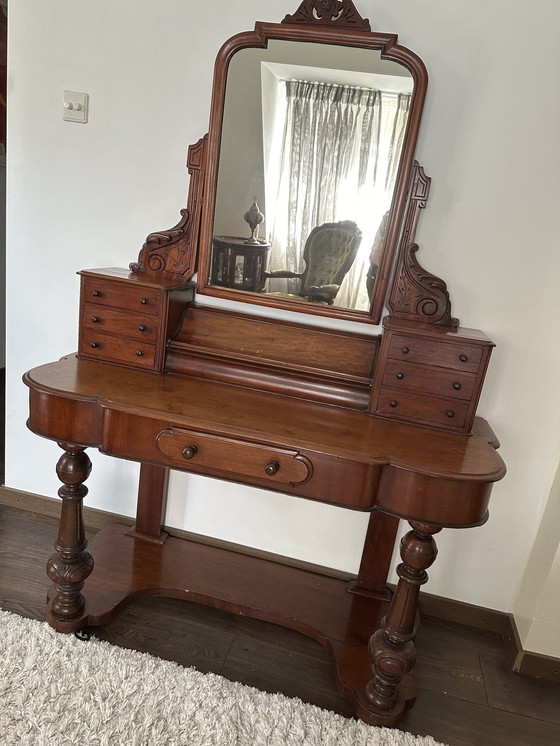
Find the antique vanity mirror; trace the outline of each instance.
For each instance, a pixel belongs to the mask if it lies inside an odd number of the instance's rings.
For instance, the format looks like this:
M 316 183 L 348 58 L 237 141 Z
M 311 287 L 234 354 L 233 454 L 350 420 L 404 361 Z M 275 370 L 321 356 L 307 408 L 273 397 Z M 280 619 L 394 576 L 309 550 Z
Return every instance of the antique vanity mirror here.
M 369 22 L 358 15 L 351 3 L 304 2 L 295 15 L 286 17 L 282 24 L 257 23 L 254 31 L 237 35 L 225 43 L 217 56 L 207 156 L 206 182 L 199 257 L 198 292 L 239 301 L 317 314 L 379 322 L 400 233 L 427 81 L 426 70 L 418 56 L 398 44 L 396 34 L 371 33 Z M 251 205 L 261 225 L 247 225 Z
M 428 77 L 421 61 L 392 35 L 373 32 L 349 0 L 307 0 L 281 24 L 257 23 L 255 30 L 229 39 L 218 54 L 209 134 L 189 149 L 190 194 L 179 224 L 170 230 L 150 234 L 130 269 L 82 269 L 78 353 L 28 372 L 24 379 L 30 390 L 29 429 L 58 443 L 64 452 L 57 465 L 62 506 L 59 536 L 46 570 L 52 581 L 46 616 L 53 628 L 66 633 L 105 623 L 132 597 L 168 595 L 275 622 L 316 638 L 332 650 L 339 687 L 360 718 L 375 725 L 394 725 L 417 695 L 412 675 L 418 594 L 437 552 L 433 536 L 443 528 L 467 528 L 485 523 L 492 484 L 506 473 L 492 429 L 475 414 L 493 344 L 482 332 L 458 327 L 444 281 L 426 272 L 416 260 L 415 227 L 430 184 L 413 157 Z M 226 481 L 368 513 L 368 527 L 358 574 L 349 582 L 300 567 L 169 535 L 163 529 L 167 482 L 170 468 L 210 477 L 208 489 L 217 495 Z M 141 463 L 135 528 L 109 527 L 96 535 L 88 552 L 81 506 L 91 465 L 86 448 Z M 382 335 L 308 322 L 310 314 L 377 323 L 386 305 Z M 398 585 L 393 595 L 386 584 L 400 519 L 410 522 L 411 530 L 402 540 Z M 204 303 L 204 295 L 299 312 L 295 321 L 284 314 L 244 313 L 238 305 Z M 198 303 L 193 277 L 198 265 Z

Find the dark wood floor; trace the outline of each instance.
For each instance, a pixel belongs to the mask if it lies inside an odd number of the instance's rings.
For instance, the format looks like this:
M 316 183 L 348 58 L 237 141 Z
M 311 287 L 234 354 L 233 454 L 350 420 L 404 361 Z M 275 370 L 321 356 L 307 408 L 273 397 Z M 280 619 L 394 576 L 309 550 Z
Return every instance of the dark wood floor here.
M 557 746 L 560 742 L 560 684 L 518 675 L 511 672 L 511 646 L 499 634 L 425 616 L 417 637 L 418 662 L 416 670 L 421 692 L 416 705 L 401 722 L 400 727 L 418 735 L 429 734 L 450 746 Z M 329 654 L 318 643 L 289 630 L 185 602 L 168 599 L 146 599 L 133 604 L 115 620 L 98 632 L 98 636 L 120 646 L 143 651 L 269 691 L 279 691 L 346 715 L 350 714 L 345 702 L 337 693 Z M 56 519 L 0 504 L 0 607 L 31 618 L 42 619 L 47 584 L 44 567 L 56 534 Z M 92 536 L 96 529 L 90 526 L 87 533 Z

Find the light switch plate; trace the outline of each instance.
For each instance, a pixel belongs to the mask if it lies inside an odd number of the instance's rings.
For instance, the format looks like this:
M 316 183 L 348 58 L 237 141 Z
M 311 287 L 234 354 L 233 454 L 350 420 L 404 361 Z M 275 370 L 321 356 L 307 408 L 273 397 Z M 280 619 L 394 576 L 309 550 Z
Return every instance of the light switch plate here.
M 89 99 L 88 93 L 65 90 L 63 104 L 63 119 L 66 121 L 85 123 L 88 121 Z

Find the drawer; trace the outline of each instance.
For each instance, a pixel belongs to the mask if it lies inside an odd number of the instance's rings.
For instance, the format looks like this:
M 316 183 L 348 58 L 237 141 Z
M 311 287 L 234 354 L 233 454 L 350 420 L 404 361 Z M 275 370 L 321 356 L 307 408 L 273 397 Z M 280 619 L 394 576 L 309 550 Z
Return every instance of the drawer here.
M 232 473 L 232 477 L 243 476 L 268 480 L 272 483 L 299 485 L 309 481 L 313 472 L 311 462 L 297 451 L 281 449 L 206 434 L 194 431 L 171 428 L 158 433 L 157 442 L 158 449 L 177 465 L 187 469 L 190 464 L 195 471 L 198 467 Z
M 429 424 L 436 424 L 447 428 L 458 429 L 464 428 L 469 409 L 469 404 L 459 401 L 416 394 L 408 392 L 382 389 L 377 408 L 378 414 Z
M 481 347 L 466 344 L 435 340 L 399 334 L 392 336 L 389 344 L 388 357 L 393 359 L 424 364 L 475 373 L 479 368 L 483 352 Z
M 141 287 L 123 283 L 111 282 L 102 277 L 98 279 L 85 277 L 83 283 L 82 302 L 93 304 L 140 312 L 150 315 L 158 315 L 160 304 L 160 294 L 157 289 Z
M 123 363 L 143 368 L 154 368 L 156 349 L 154 345 L 124 339 L 106 334 L 98 334 L 95 330 L 83 329 L 80 344 L 80 355 L 90 358 Z
M 394 389 L 416 391 L 469 401 L 472 397 L 477 379 L 475 373 L 466 373 L 443 368 L 438 368 L 412 363 L 389 360 L 386 365 L 382 383 L 384 387 L 389 387 Z
M 144 342 L 155 342 L 157 337 L 157 320 L 152 316 L 127 312 L 100 305 L 87 303 L 83 308 L 83 329 L 95 335 L 99 333 L 108 333 L 115 334 Z

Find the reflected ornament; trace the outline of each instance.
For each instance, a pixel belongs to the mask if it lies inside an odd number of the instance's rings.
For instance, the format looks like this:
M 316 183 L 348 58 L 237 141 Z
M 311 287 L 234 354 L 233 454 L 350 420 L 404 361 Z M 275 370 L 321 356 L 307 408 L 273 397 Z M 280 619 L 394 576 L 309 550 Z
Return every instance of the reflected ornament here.
M 251 237 L 245 241 L 245 244 L 252 245 L 258 245 L 261 243 L 258 238 L 259 229 L 259 225 L 263 223 L 265 218 L 264 214 L 260 211 L 255 197 L 252 205 L 248 211 L 244 215 L 244 219 L 249 225 L 251 229 Z

